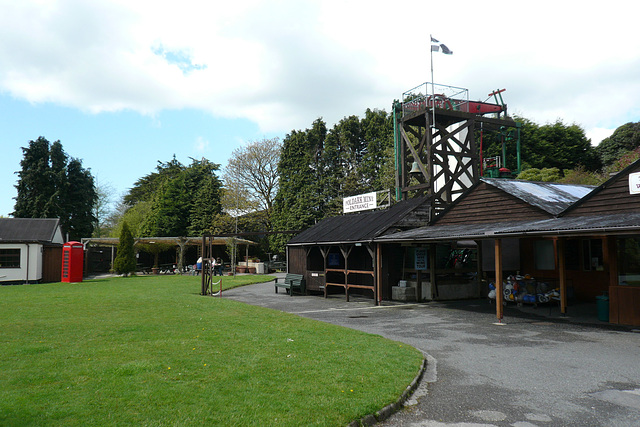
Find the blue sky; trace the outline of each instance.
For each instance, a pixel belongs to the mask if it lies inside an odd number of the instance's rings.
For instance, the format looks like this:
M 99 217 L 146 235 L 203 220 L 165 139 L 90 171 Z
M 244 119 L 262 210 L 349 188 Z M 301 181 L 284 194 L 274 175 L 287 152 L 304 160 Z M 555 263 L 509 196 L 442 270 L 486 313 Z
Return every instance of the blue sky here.
M 7 165 L 0 172 L 1 215 L 7 216 L 12 210 L 16 193 L 10 182 L 14 185 L 23 155 L 21 147 L 26 147 L 29 141 L 44 135 L 51 143 L 59 139 L 68 155 L 82 160 L 84 167 L 89 168 L 98 182 L 113 189 L 113 201 L 117 200 L 139 178 L 153 171 L 159 161 L 169 161 L 174 155 L 184 164 L 191 163 L 190 158 L 199 159 L 203 157 L 224 166 L 233 149 L 248 141 L 277 135 L 260 131 L 255 123 L 245 119 L 222 119 L 214 117 L 203 111 L 193 110 L 163 111 L 151 116 L 145 116 L 133 111 L 107 112 L 95 114 L 80 111 L 72 108 L 43 104 L 34 105 L 6 97 L 0 97 L 0 104 L 0 144 L 4 149 L 2 164 Z
M 116 0 L 103 1 L 67 0 L 0 0 L 0 146 L 3 152 L 0 171 L 0 216 L 13 211 L 16 177 L 24 146 L 39 136 L 61 141 L 66 153 L 83 161 L 101 183 L 113 187 L 116 199 L 162 161 L 205 157 L 224 166 L 232 150 L 250 141 L 284 135 L 293 129 L 305 129 L 320 116 L 330 125 L 348 115 L 363 115 L 366 108 L 386 109 L 408 89 L 430 80 L 429 33 L 445 43 L 454 53 L 434 56 L 434 82 L 468 88 L 471 99 L 484 100 L 492 90 L 504 88 L 509 111 L 543 124 L 559 119 L 582 126 L 595 144 L 623 123 L 640 120 L 640 38 L 635 35 L 636 22 L 627 2 L 584 3 L 578 8 L 571 2 L 456 1 L 446 2 L 408 0 L 395 4 L 356 0 L 295 1 L 291 0 L 233 2 L 190 0 L 171 2 Z

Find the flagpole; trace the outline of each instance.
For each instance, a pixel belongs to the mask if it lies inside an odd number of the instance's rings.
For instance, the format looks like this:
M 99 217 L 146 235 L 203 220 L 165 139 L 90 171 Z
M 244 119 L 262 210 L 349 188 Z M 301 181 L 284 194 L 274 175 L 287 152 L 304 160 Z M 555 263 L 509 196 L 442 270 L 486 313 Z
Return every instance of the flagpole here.
M 431 127 L 435 128 L 435 92 L 434 81 L 433 60 L 433 37 L 430 33 L 430 52 L 431 62 L 430 60 L 431 66 L 431 75 L 432 97 L 432 110 L 433 120 L 431 126 Z

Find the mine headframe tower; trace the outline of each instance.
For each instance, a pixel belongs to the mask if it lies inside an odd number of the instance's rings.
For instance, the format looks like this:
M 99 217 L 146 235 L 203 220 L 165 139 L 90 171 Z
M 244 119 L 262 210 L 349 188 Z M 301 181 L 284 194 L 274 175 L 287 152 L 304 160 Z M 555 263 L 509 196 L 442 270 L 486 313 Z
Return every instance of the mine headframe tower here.
M 494 92 L 489 96 L 494 96 L 497 103 L 469 101 L 467 89 L 426 83 L 404 93 L 402 102 L 396 100 L 393 107 L 396 166 L 396 200 L 425 195 L 431 195 L 431 217 L 443 209 L 478 181 L 481 173 L 481 154 L 476 140 L 483 131 L 504 129 L 517 126 L 515 121 L 507 117 L 505 105 L 500 94 L 503 90 Z

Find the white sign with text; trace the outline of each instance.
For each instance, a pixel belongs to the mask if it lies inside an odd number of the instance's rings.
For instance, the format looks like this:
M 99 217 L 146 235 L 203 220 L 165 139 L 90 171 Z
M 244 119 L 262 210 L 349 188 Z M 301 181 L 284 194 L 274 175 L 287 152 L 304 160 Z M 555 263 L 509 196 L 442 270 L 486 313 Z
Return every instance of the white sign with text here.
M 629 174 L 629 188 L 630 194 L 640 194 L 640 172 L 636 173 L 633 173 Z
M 368 193 L 345 198 L 343 198 L 343 212 L 347 213 L 360 211 L 374 209 L 377 207 L 376 192 Z

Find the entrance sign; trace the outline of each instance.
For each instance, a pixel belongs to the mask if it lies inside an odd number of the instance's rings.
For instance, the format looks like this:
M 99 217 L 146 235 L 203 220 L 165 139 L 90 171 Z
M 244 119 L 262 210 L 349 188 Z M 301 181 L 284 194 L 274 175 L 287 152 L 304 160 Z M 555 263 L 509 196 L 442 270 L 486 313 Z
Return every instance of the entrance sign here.
M 633 173 L 629 174 L 629 190 L 630 194 L 640 194 L 640 172 L 636 173 Z
M 343 212 L 347 213 L 368 210 L 377 209 L 376 192 L 372 192 L 368 193 L 345 198 L 343 198 Z

